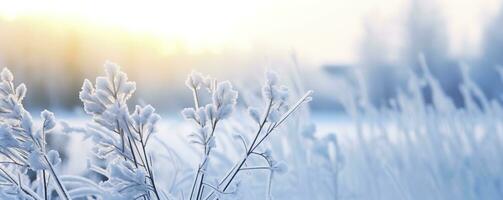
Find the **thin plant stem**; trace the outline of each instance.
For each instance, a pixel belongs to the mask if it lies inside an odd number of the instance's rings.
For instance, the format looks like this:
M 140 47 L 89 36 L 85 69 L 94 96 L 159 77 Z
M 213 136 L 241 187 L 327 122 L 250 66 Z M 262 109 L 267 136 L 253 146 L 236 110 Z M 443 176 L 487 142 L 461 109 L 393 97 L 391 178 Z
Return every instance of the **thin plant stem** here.
M 126 137 L 126 141 L 127 140 L 129 144 L 129 148 L 131 152 L 133 158 L 133 162 L 134 162 L 136 168 L 138 168 L 138 162 L 136 158 L 134 150 L 132 144 L 132 140 L 134 140 L 134 139 L 130 137 Z M 136 146 L 136 143 L 135 144 Z
M 205 161 L 202 162 L 204 163 L 209 161 L 207 159 L 209 155 L 210 154 L 211 148 L 208 148 L 208 144 L 213 137 L 214 133 L 216 129 L 216 126 L 218 122 L 218 120 L 215 120 L 212 125 L 212 130 L 209 137 L 208 138 L 205 145 L 205 152 L 206 156 L 205 157 Z M 200 180 L 198 193 L 196 197 L 196 199 L 200 199 L 201 195 L 203 195 L 204 189 L 204 185 L 203 185 L 205 174 L 203 173 L 201 174 L 201 178 Z M 202 166 L 204 166 L 203 164 Z
M 46 176 L 46 171 L 44 170 L 42 170 L 42 175 L 44 191 L 44 199 L 47 200 L 48 200 L 48 190 Z M 42 144 L 41 146 L 42 150 L 44 153 L 45 155 L 46 149 L 45 151 L 46 147 L 45 142 L 46 141 L 45 126 L 47 119 L 45 119 L 42 125 Z
M 192 200 L 197 182 L 198 179 L 200 174 L 202 165 L 200 164 L 196 173 L 196 176 L 193 183 L 190 195 L 189 200 Z M 198 109 L 199 107 L 199 101 L 198 96 L 197 89 L 194 85 L 192 89 L 193 94 L 194 104 L 194 109 Z M 206 146 L 203 148 L 205 148 L 204 150 L 206 153 Z
M 54 181 L 56 184 L 58 193 L 60 197 L 61 198 L 65 200 L 70 200 L 70 198 L 66 190 L 66 189 L 61 182 L 54 169 L 54 166 L 49 161 L 49 160 L 45 154 L 43 156 L 48 165 L 49 171 L 54 180 Z
M 195 87 L 191 90 L 193 91 L 193 95 L 195 107 L 196 109 L 199 108 L 199 100 L 197 90 Z
M 48 200 L 48 191 L 46 177 L 46 172 L 47 171 L 43 170 L 43 175 L 42 173 L 43 177 L 42 175 L 43 180 L 44 192 L 44 199 L 47 200 Z
M 192 185 L 191 193 L 189 197 L 189 200 L 193 200 L 192 199 L 194 192 L 197 181 L 198 180 L 201 168 L 202 167 L 198 166 L 198 170 L 197 171 L 196 176 Z
M 243 167 L 245 168 L 241 168 L 241 170 L 271 170 L 271 168 L 269 167 Z
M 157 199 L 160 200 L 160 197 L 156 186 L 155 181 L 151 168 L 149 160 L 147 156 L 146 149 L 146 145 L 143 141 L 143 138 L 141 133 L 142 127 L 140 127 L 139 136 L 140 134 L 140 142 L 142 147 L 143 153 L 145 160 L 145 166 L 149 175 L 149 179 L 150 178 L 154 193 Z

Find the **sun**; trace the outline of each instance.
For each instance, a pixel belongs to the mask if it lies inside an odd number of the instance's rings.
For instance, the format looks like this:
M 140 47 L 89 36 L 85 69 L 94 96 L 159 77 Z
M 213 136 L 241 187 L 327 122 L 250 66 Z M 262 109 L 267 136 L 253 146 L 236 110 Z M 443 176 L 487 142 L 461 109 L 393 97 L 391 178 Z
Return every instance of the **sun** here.
M 14 20 L 19 17 L 45 17 L 57 20 L 62 20 L 72 23 L 85 23 L 100 26 L 116 27 L 131 32 L 150 35 L 160 38 L 165 42 L 177 41 L 182 42 L 192 51 L 199 51 L 206 49 L 217 51 L 227 43 L 236 40 L 240 25 L 256 12 L 254 5 L 240 0 L 140 0 L 133 1 L 121 0 L 17 0 L 0 0 L 0 17 L 6 20 Z

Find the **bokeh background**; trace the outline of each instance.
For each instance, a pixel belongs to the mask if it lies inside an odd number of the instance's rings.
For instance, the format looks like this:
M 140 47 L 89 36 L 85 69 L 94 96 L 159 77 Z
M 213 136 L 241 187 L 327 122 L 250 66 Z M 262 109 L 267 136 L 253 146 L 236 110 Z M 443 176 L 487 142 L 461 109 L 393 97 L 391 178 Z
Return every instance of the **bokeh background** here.
M 267 68 L 287 72 L 297 69 L 306 88 L 314 89 L 316 102 L 311 105 L 314 111 L 341 111 L 340 106 L 332 99 L 338 91 L 334 88 L 333 76 L 352 79 L 354 69 L 358 69 L 367 81 L 370 100 L 378 106 L 386 106 L 389 100 L 404 83 L 406 68 L 420 73 L 418 55 L 423 54 L 431 71 L 458 107 L 464 106 L 458 88 L 460 78 L 459 63 L 469 64 L 472 77 L 489 97 L 498 99 L 501 93 L 499 88 L 498 65 L 503 63 L 503 3 L 497 0 L 354 0 L 349 2 L 340 0 L 261 0 L 257 1 L 225 0 L 207 1 L 193 0 L 183 1 L 169 0 L 165 1 L 71 0 L 22 0 L 12 1 L 2 0 L 0 10 L 0 66 L 10 68 L 19 81 L 25 82 L 29 89 L 26 107 L 32 110 L 48 109 L 73 112 L 82 106 L 77 95 L 84 78 L 92 79 L 102 72 L 102 64 L 107 60 L 119 63 L 138 85 L 137 101 L 150 103 L 160 110 L 168 113 L 180 109 L 191 96 L 183 86 L 187 72 L 196 70 L 241 84 L 255 83 Z
M 39 110 L 48 109 L 54 112 L 59 120 L 81 129 L 92 119 L 84 114 L 78 93 L 84 80 L 103 75 L 103 65 L 107 60 L 120 64 L 131 80 L 137 82 L 137 90 L 130 104 L 152 104 L 163 118 L 152 148 L 160 160 L 156 163 L 164 188 L 183 188 L 191 183 L 180 184 L 166 180 L 175 180 L 178 165 L 192 173 L 200 160 L 200 151 L 188 142 L 187 137 L 194 129 L 192 122 L 183 120 L 179 113 L 182 108 L 192 106 L 191 92 L 184 83 L 187 76 L 193 69 L 221 80 L 230 80 L 240 93 L 237 109 L 218 133 L 216 152 L 222 152 L 212 169 L 221 170 L 225 160 L 241 160 L 241 143 L 236 141 L 235 132 L 246 137 L 256 130 L 244 107 L 260 105 L 260 87 L 264 80 L 264 72 L 269 69 L 279 72 L 282 82 L 289 86 L 292 103 L 308 90 L 314 90 L 313 101 L 309 103 L 310 109 L 302 108 L 263 146 L 273 151 L 274 159 L 288 163 L 288 174 L 273 177 L 272 196 L 279 199 L 503 199 L 503 68 L 503 0 L 493 0 L 210 0 L 0 0 L 0 67 L 8 67 L 14 73 L 17 83 L 25 82 L 29 91 L 23 105 L 36 117 Z M 63 174 L 80 174 L 87 170 L 87 154 L 91 155 L 92 140 L 83 140 L 85 134 L 61 134 L 50 138 L 49 146 L 57 148 L 63 158 Z M 263 199 L 266 174 L 255 174 L 242 180 L 250 180 L 238 199 Z M 172 151 L 182 159 L 170 160 Z

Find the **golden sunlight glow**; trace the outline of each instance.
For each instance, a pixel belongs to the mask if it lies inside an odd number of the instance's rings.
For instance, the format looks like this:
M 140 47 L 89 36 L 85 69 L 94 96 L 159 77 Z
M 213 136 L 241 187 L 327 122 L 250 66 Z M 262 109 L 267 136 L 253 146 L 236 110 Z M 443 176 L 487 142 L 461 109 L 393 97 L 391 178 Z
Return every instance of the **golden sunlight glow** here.
M 318 65 L 335 62 L 346 63 L 358 62 L 361 43 L 368 31 L 369 25 L 383 31 L 375 34 L 382 34 L 392 38 L 398 38 L 406 32 L 406 22 L 410 0 L 311 0 L 0 0 L 0 42 L 12 42 L 11 47 L 23 42 L 28 46 L 39 41 L 32 38 L 53 37 L 51 42 L 66 45 L 79 42 L 84 45 L 110 43 L 110 47 L 101 54 L 110 55 L 120 49 L 128 53 L 139 48 L 162 57 L 185 55 L 240 55 L 257 54 L 269 56 L 294 51 L 303 57 L 306 62 L 312 62 Z M 449 44 L 453 55 L 469 55 L 477 53 L 485 25 L 497 14 L 502 0 L 427 0 L 431 3 L 435 2 L 443 12 L 449 37 Z M 391 50 L 390 59 L 399 59 L 404 45 L 399 38 L 386 43 Z M 34 37 L 24 38 L 20 37 L 27 29 Z
M 7 0 L 0 0 L 0 16 L 5 20 L 15 20 L 22 17 L 45 18 L 60 20 L 71 23 L 86 23 L 95 26 L 102 26 L 118 28 L 132 32 L 161 38 L 166 42 L 183 43 L 185 48 L 190 52 L 207 51 L 218 52 L 222 46 L 235 40 L 233 34 L 239 27 L 240 21 L 244 21 L 255 12 L 253 5 L 239 0 L 162 0 L 138 0 L 134 1 L 122 0 Z M 167 48 L 165 52 L 170 53 L 173 49 Z

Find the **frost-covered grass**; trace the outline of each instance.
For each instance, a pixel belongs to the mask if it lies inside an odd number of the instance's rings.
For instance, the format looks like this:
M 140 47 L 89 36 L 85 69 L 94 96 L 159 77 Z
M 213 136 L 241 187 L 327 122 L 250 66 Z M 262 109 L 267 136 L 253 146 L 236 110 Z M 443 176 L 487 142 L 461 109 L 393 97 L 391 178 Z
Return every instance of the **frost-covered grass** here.
M 164 141 L 154 135 L 161 134 L 158 128 L 160 117 L 152 106 L 138 106 L 131 112 L 128 102 L 135 90 L 135 83 L 128 80 L 127 76 L 116 64 L 106 63 L 106 76 L 97 77 L 95 84 L 85 79 L 79 96 L 83 103 L 83 108 L 90 118 L 84 127 L 66 122 L 61 123 L 61 129 L 54 131 L 56 124 L 53 113 L 47 111 L 41 112 L 42 123 L 38 128 L 34 124 L 29 112 L 23 109 L 22 102 L 27 89 L 24 85 L 14 86 L 12 74 L 6 69 L 2 72 L 0 88 L 1 137 L 0 150 L 2 156 L 0 179 L 2 186 L 0 190 L 3 199 L 192 199 L 223 199 L 232 198 L 240 194 L 257 194 L 258 188 L 252 187 L 241 187 L 242 175 L 257 171 L 266 171 L 269 178 L 256 178 L 253 183 L 261 182 L 264 196 L 271 197 L 272 178 L 274 174 L 287 172 L 286 164 L 275 160 L 270 150 L 264 147 L 272 134 L 276 134 L 286 121 L 307 102 L 311 100 L 311 92 L 306 93 L 291 105 L 287 88 L 281 85 L 277 75 L 272 72 L 267 73 L 265 84 L 262 89 L 261 103 L 257 102 L 257 107 L 241 106 L 237 110 L 248 110 L 248 118 L 233 113 L 238 101 L 238 93 L 229 81 L 218 81 L 195 72 L 189 75 L 186 84 L 192 92 L 194 97 L 193 106 L 185 109 L 181 112 L 183 117 L 195 125 L 189 139 L 190 149 L 197 152 L 200 159 L 195 167 L 187 162 L 198 159 L 184 157 L 185 152 L 180 148 L 173 148 L 169 141 Z M 87 161 L 87 171 L 81 174 L 61 174 L 57 168 L 61 161 L 58 151 L 47 148 L 46 134 L 79 134 L 91 141 L 93 155 Z M 241 127 L 248 126 L 253 131 L 240 133 L 220 128 L 226 123 L 235 123 Z M 229 152 L 213 150 L 220 143 L 228 142 L 236 147 Z M 151 149 L 155 141 L 161 148 Z
M 95 83 L 85 80 L 80 94 L 87 116 L 56 123 L 53 113 L 42 111 L 40 123 L 35 122 L 21 105 L 26 89 L 24 85 L 15 86 L 12 74 L 7 70 L 2 71 L 0 87 L 0 151 L 2 155 L 0 183 L 1 199 L 208 199 L 487 199 L 501 199 L 503 195 L 503 144 L 503 108 L 497 100 L 487 98 L 470 77 L 467 66 L 462 66 L 463 81 L 459 88 L 464 97 L 465 107 L 457 108 L 430 72 L 423 58 L 421 75 L 410 72 L 406 83 L 388 106 L 376 107 L 369 102 L 365 79 L 358 75 L 357 81 L 334 80 L 334 94 L 337 102 L 343 105 L 346 115 L 341 117 L 334 113 L 312 116 L 304 104 L 311 99 L 311 92 L 304 91 L 296 74 L 281 80 L 275 72 L 267 72 L 263 86 L 248 85 L 242 88 L 193 71 L 185 83 L 193 98 L 178 115 L 184 120 L 161 119 L 152 106 L 133 106 L 129 101 L 135 90 L 135 84 L 113 63 L 106 63 L 106 76 L 97 77 Z M 428 104 L 423 92 L 426 87 L 432 91 L 432 101 Z M 281 84 L 289 81 L 289 90 Z
M 33 124 L 33 120 L 30 113 L 23 108 L 22 101 L 26 94 L 26 88 L 24 84 L 16 86 L 13 82 L 14 77 L 9 70 L 5 69 L 1 73 L 0 94 L 1 98 L 0 107 L 0 119 L 1 123 L 0 128 L 0 153 L 2 157 L 0 169 L 1 188 L 0 197 L 3 199 L 45 199 L 49 198 L 49 190 L 56 190 L 60 199 L 69 199 L 70 197 L 57 172 L 56 168 L 61 161 L 58 151 L 46 149 L 46 137 L 54 128 L 56 124 L 54 114 L 46 110 L 41 113 L 42 123 L 37 126 Z M 27 176 L 33 171 L 32 177 Z
M 351 117 L 351 128 L 346 132 L 335 130 L 342 140 L 340 147 L 346 156 L 339 183 L 341 197 L 360 199 L 501 199 L 503 195 L 503 156 L 501 158 L 503 137 L 503 109 L 497 99 L 488 99 L 470 77 L 468 66 L 461 65 L 463 81 L 459 88 L 463 95 L 465 106 L 457 109 L 437 81 L 429 71 L 424 58 L 421 59 L 422 76 L 410 72 L 405 86 L 398 92 L 398 96 L 390 101 L 390 107 L 376 107 L 369 102 L 365 88 L 365 79 L 361 78 L 354 84 L 343 81 L 337 82 L 339 93 L 337 97 Z M 422 90 L 428 87 L 432 92 L 432 103 L 426 103 Z

